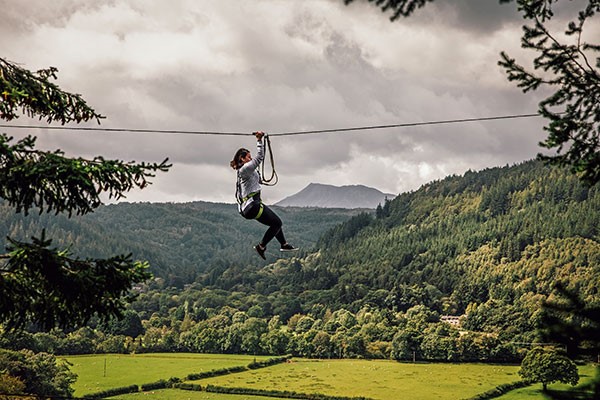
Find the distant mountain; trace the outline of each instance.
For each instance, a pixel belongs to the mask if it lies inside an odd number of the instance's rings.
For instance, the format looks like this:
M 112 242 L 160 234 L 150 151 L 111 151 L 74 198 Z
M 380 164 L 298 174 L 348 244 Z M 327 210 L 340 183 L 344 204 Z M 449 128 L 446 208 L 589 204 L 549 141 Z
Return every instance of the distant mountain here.
M 379 204 L 383 204 L 386 198 L 391 201 L 396 195 L 382 192 L 376 189 L 360 185 L 337 186 L 315 183 L 311 183 L 299 192 L 280 201 L 276 205 L 284 207 L 290 206 L 303 207 L 342 208 L 354 209 L 355 208 L 376 208 Z

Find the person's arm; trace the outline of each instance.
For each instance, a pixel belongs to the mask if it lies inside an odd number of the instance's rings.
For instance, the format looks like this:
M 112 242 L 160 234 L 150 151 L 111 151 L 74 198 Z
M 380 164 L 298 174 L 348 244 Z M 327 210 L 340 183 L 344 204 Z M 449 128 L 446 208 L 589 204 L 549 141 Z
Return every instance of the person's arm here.
M 256 136 L 256 155 L 250 161 L 243 165 L 240 169 L 240 174 L 247 177 L 250 172 L 255 170 L 259 167 L 261 162 L 265 159 L 265 150 L 262 138 L 266 134 L 263 132 L 254 132 L 254 136 Z
M 256 136 L 256 156 L 248 163 L 251 169 L 256 169 L 265 158 L 265 147 L 262 139 L 265 135 L 265 133 L 261 131 L 257 132 L 254 132 L 254 136 Z
M 263 140 L 262 140 L 265 135 L 265 133 L 261 131 L 253 133 L 257 139 L 257 149 L 256 160 L 258 160 L 258 164 L 262 163 L 264 159 L 265 154 L 264 149 L 264 144 Z

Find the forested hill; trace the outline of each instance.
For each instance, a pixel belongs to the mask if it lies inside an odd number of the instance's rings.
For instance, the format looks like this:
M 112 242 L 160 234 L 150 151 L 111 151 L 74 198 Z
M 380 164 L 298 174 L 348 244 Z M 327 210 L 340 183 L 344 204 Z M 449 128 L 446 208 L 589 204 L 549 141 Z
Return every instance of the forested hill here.
M 266 227 L 253 221 L 246 221 L 237 213 L 237 205 L 202 202 L 185 203 L 122 203 L 99 207 L 94 213 L 69 219 L 62 215 L 42 214 L 32 211 L 29 216 L 14 213 L 14 209 L 0 202 L 0 247 L 6 248 L 6 236 L 19 240 L 28 240 L 32 236 L 40 237 L 42 229 L 46 229 L 46 236 L 53 239 L 52 247 L 68 248 L 77 256 L 95 258 L 132 253 L 135 259 L 149 260 L 154 275 L 168 279 L 177 286 L 194 281 L 198 276 L 208 271 L 217 274 L 230 267 L 263 265 L 264 261 L 256 255 L 252 247 L 262 236 Z M 361 210 L 290 208 L 276 208 L 282 219 L 287 236 L 292 243 L 304 249 L 312 250 L 323 232 L 357 214 Z
M 355 301 L 376 288 L 391 291 L 388 300 L 401 309 L 406 309 L 416 302 L 462 314 L 470 303 L 484 303 L 491 298 L 509 303 L 523 293 L 539 294 L 547 292 L 550 285 L 558 280 L 566 280 L 569 287 L 578 289 L 584 295 L 597 293 L 600 280 L 599 230 L 600 226 L 600 195 L 597 187 L 587 188 L 567 171 L 545 167 L 542 163 L 534 161 L 511 167 L 489 169 L 479 172 L 468 172 L 463 176 L 454 176 L 427 185 L 415 192 L 402 194 L 378 210 L 376 218 L 356 217 L 329 232 L 320 240 L 321 254 L 314 267 L 324 267 L 341 272 L 339 283 L 352 283 L 353 290 L 344 292 L 347 302 Z
M 495 361 L 519 360 L 519 350 L 512 344 L 535 341 L 543 300 L 554 299 L 553 286 L 560 281 L 588 303 L 600 303 L 600 187 L 585 188 L 569 171 L 546 167 L 539 162 L 532 161 L 513 166 L 466 173 L 427 184 L 416 191 L 402 194 L 367 214 L 349 210 L 278 208 L 290 238 L 306 250 L 282 257 L 271 250 L 266 263 L 254 254 L 251 245 L 263 234 L 264 226 L 237 216 L 234 205 L 203 203 L 173 204 L 120 204 L 102 207 L 93 214 L 69 220 L 51 215 L 16 217 L 8 206 L 0 206 L 0 229 L 15 238 L 38 234 L 46 226 L 49 236 L 61 237 L 55 244 L 62 249 L 66 243 L 82 255 L 99 256 L 132 251 L 136 258 L 149 259 L 156 274 L 162 277 L 136 289 L 139 295 L 128 312 L 130 327 L 136 327 L 136 333 L 109 327 L 110 333 L 142 338 L 128 343 L 124 337 L 115 351 L 182 351 L 285 354 L 289 352 L 305 357 L 367 357 L 436 360 Z M 462 315 L 460 331 L 439 322 L 442 314 Z M 87 346 L 81 353 L 97 351 Z
M 532 328 L 529 319 L 557 281 L 562 281 L 585 297 L 597 296 L 600 279 L 600 195 L 597 187 L 587 188 L 567 171 L 546 167 L 541 162 L 531 161 L 519 165 L 467 173 L 427 184 L 416 191 L 402 194 L 378 209 L 375 216 L 367 214 L 358 215 L 328 231 L 319 241 L 319 251 L 301 260 L 283 260 L 261 271 L 242 271 L 219 278 L 221 287 L 273 295 L 284 293 L 301 300 L 303 309 L 308 310 L 315 303 L 325 304 L 334 309 L 344 307 L 356 311 L 366 304 L 402 311 L 419 304 L 441 313 L 462 314 L 468 311 L 494 309 L 498 316 L 497 324 L 513 325 L 522 323 Z M 517 321 L 517 313 L 525 320 Z
M 53 245 L 60 248 L 70 247 L 74 253 L 96 258 L 132 252 L 135 258 L 149 260 L 156 276 L 167 278 L 166 285 L 182 287 L 184 283 L 197 282 L 193 289 L 225 290 L 230 293 L 267 296 L 261 303 L 265 310 L 278 310 L 283 320 L 299 310 L 308 311 L 314 304 L 322 304 L 334 310 L 343 307 L 355 311 L 366 305 L 403 311 L 420 304 L 441 313 L 462 314 L 478 305 L 478 310 L 493 308 L 499 313 L 526 308 L 533 314 L 533 304 L 549 295 L 553 283 L 562 280 L 585 296 L 597 296 L 600 279 L 600 196 L 598 187 L 586 188 L 568 171 L 546 167 L 541 162 L 529 161 L 518 165 L 467 173 L 427 184 L 416 191 L 402 194 L 372 212 L 362 213 L 358 210 L 328 209 L 278 208 L 290 240 L 304 249 L 300 254 L 279 259 L 276 249 L 270 253 L 266 264 L 254 254 L 252 246 L 262 235 L 265 226 L 240 218 L 234 205 L 197 202 L 182 204 L 117 204 L 102 207 L 92 214 L 71 219 L 47 214 L 17 215 L 6 205 L 0 205 L 0 228 L 5 236 L 21 239 L 40 234 L 44 227 L 48 236 L 57 238 Z

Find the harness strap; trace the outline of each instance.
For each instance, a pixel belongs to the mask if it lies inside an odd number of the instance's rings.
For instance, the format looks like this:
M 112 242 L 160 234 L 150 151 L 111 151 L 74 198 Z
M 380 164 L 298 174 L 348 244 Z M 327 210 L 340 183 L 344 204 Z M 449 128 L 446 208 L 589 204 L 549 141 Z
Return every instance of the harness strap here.
M 263 204 L 262 203 L 261 201 L 260 206 L 260 207 L 256 217 L 253 219 L 259 219 L 261 216 L 263 212 L 264 208 Z
M 241 203 L 243 203 L 249 199 L 253 197 L 260 192 L 253 192 L 249 194 L 245 197 L 241 199 Z

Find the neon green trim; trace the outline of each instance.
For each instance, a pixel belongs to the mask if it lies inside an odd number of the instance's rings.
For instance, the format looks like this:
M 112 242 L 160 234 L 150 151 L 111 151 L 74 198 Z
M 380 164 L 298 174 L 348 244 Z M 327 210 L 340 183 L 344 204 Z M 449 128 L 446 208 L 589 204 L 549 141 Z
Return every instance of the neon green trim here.
M 262 215 L 264 208 L 262 203 L 261 202 L 259 211 L 257 215 L 254 219 L 258 219 Z
M 241 202 L 243 203 L 257 194 L 259 192 L 254 192 L 247 195 L 247 196 L 243 198 Z

